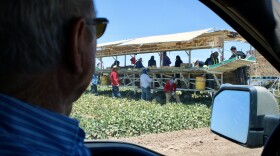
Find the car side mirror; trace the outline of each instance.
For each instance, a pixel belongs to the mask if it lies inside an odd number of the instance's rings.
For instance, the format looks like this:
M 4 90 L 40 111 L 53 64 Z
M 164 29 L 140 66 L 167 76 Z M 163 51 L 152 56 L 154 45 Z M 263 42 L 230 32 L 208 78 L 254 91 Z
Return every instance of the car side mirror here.
M 278 123 L 279 119 L 279 112 L 278 104 L 275 98 L 266 88 L 257 86 L 233 85 L 222 85 L 220 89 L 214 96 L 212 108 L 211 124 L 210 125 L 211 131 L 219 135 L 244 146 L 251 147 L 259 147 L 265 144 L 264 136 L 264 132 L 267 128 L 272 129 L 276 127 Z M 267 126 L 268 121 L 265 125 L 265 115 L 271 115 L 278 116 L 275 120 L 278 122 L 268 122 L 275 124 L 273 125 Z M 274 118 L 267 118 L 273 120 Z

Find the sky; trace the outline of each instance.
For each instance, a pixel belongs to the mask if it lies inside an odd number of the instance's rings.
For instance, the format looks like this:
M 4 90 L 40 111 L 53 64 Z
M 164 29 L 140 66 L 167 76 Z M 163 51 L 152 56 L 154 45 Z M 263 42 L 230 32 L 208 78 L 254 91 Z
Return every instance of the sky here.
M 225 29 L 233 31 L 235 30 L 232 28 L 213 12 L 197 0 L 95 0 L 95 6 L 97 13 L 97 17 L 106 17 L 109 21 L 107 29 L 104 35 L 98 40 L 98 44 L 142 37 L 186 32 L 210 28 L 214 28 L 214 30 L 223 30 Z M 227 42 L 224 46 L 225 59 L 229 58 L 231 54 L 229 50 L 231 46 L 236 46 L 238 50 L 245 52 L 250 49 L 250 45 L 248 43 L 236 42 Z M 203 50 L 192 50 L 192 62 L 199 59 L 199 60 L 204 61 L 210 56 L 211 52 L 218 49 L 205 49 Z M 175 59 L 176 55 L 179 55 L 184 63 L 188 63 L 188 55 L 183 51 L 167 53 L 170 58 L 173 66 L 175 63 Z M 136 55 L 136 59 L 141 57 L 143 61 L 143 65 L 147 66 L 149 58 L 154 55 L 157 62 L 157 66 L 159 66 L 159 57 L 158 53 L 150 53 L 148 54 L 142 54 Z M 115 60 L 111 57 L 103 58 L 104 68 L 109 67 Z M 120 66 L 124 66 L 124 57 L 121 56 L 117 58 L 120 62 Z M 126 65 L 130 65 L 130 56 L 127 56 Z

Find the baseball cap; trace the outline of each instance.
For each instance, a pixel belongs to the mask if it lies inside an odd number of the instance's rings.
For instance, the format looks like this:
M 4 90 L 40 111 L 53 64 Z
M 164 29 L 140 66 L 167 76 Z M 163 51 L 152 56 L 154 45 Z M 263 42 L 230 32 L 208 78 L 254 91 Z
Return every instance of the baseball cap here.
M 148 71 L 145 67 L 142 71 L 143 74 L 147 74 Z

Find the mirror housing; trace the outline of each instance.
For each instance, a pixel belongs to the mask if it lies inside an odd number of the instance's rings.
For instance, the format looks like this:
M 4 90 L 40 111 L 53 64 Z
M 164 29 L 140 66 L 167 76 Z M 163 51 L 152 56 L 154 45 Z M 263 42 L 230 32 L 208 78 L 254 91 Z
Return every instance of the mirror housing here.
M 274 115 L 279 116 L 279 109 L 277 101 L 275 98 L 266 88 L 258 86 L 232 85 L 222 85 L 218 92 L 214 95 L 212 109 L 211 123 L 210 125 L 211 131 L 219 135 L 244 146 L 251 147 L 259 147 L 265 144 L 264 138 L 265 124 L 265 115 Z M 269 127 L 270 129 L 275 127 L 275 125 Z

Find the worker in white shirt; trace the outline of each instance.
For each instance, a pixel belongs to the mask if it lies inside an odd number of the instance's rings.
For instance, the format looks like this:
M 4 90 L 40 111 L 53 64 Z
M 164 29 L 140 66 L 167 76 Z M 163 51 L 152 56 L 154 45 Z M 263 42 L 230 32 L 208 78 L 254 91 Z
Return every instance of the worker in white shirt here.
M 142 99 L 147 101 L 151 100 L 151 86 L 152 78 L 149 77 L 147 73 L 148 71 L 147 69 L 143 69 L 142 72 L 142 73 L 140 77 L 140 81 L 142 92 L 141 97 Z

